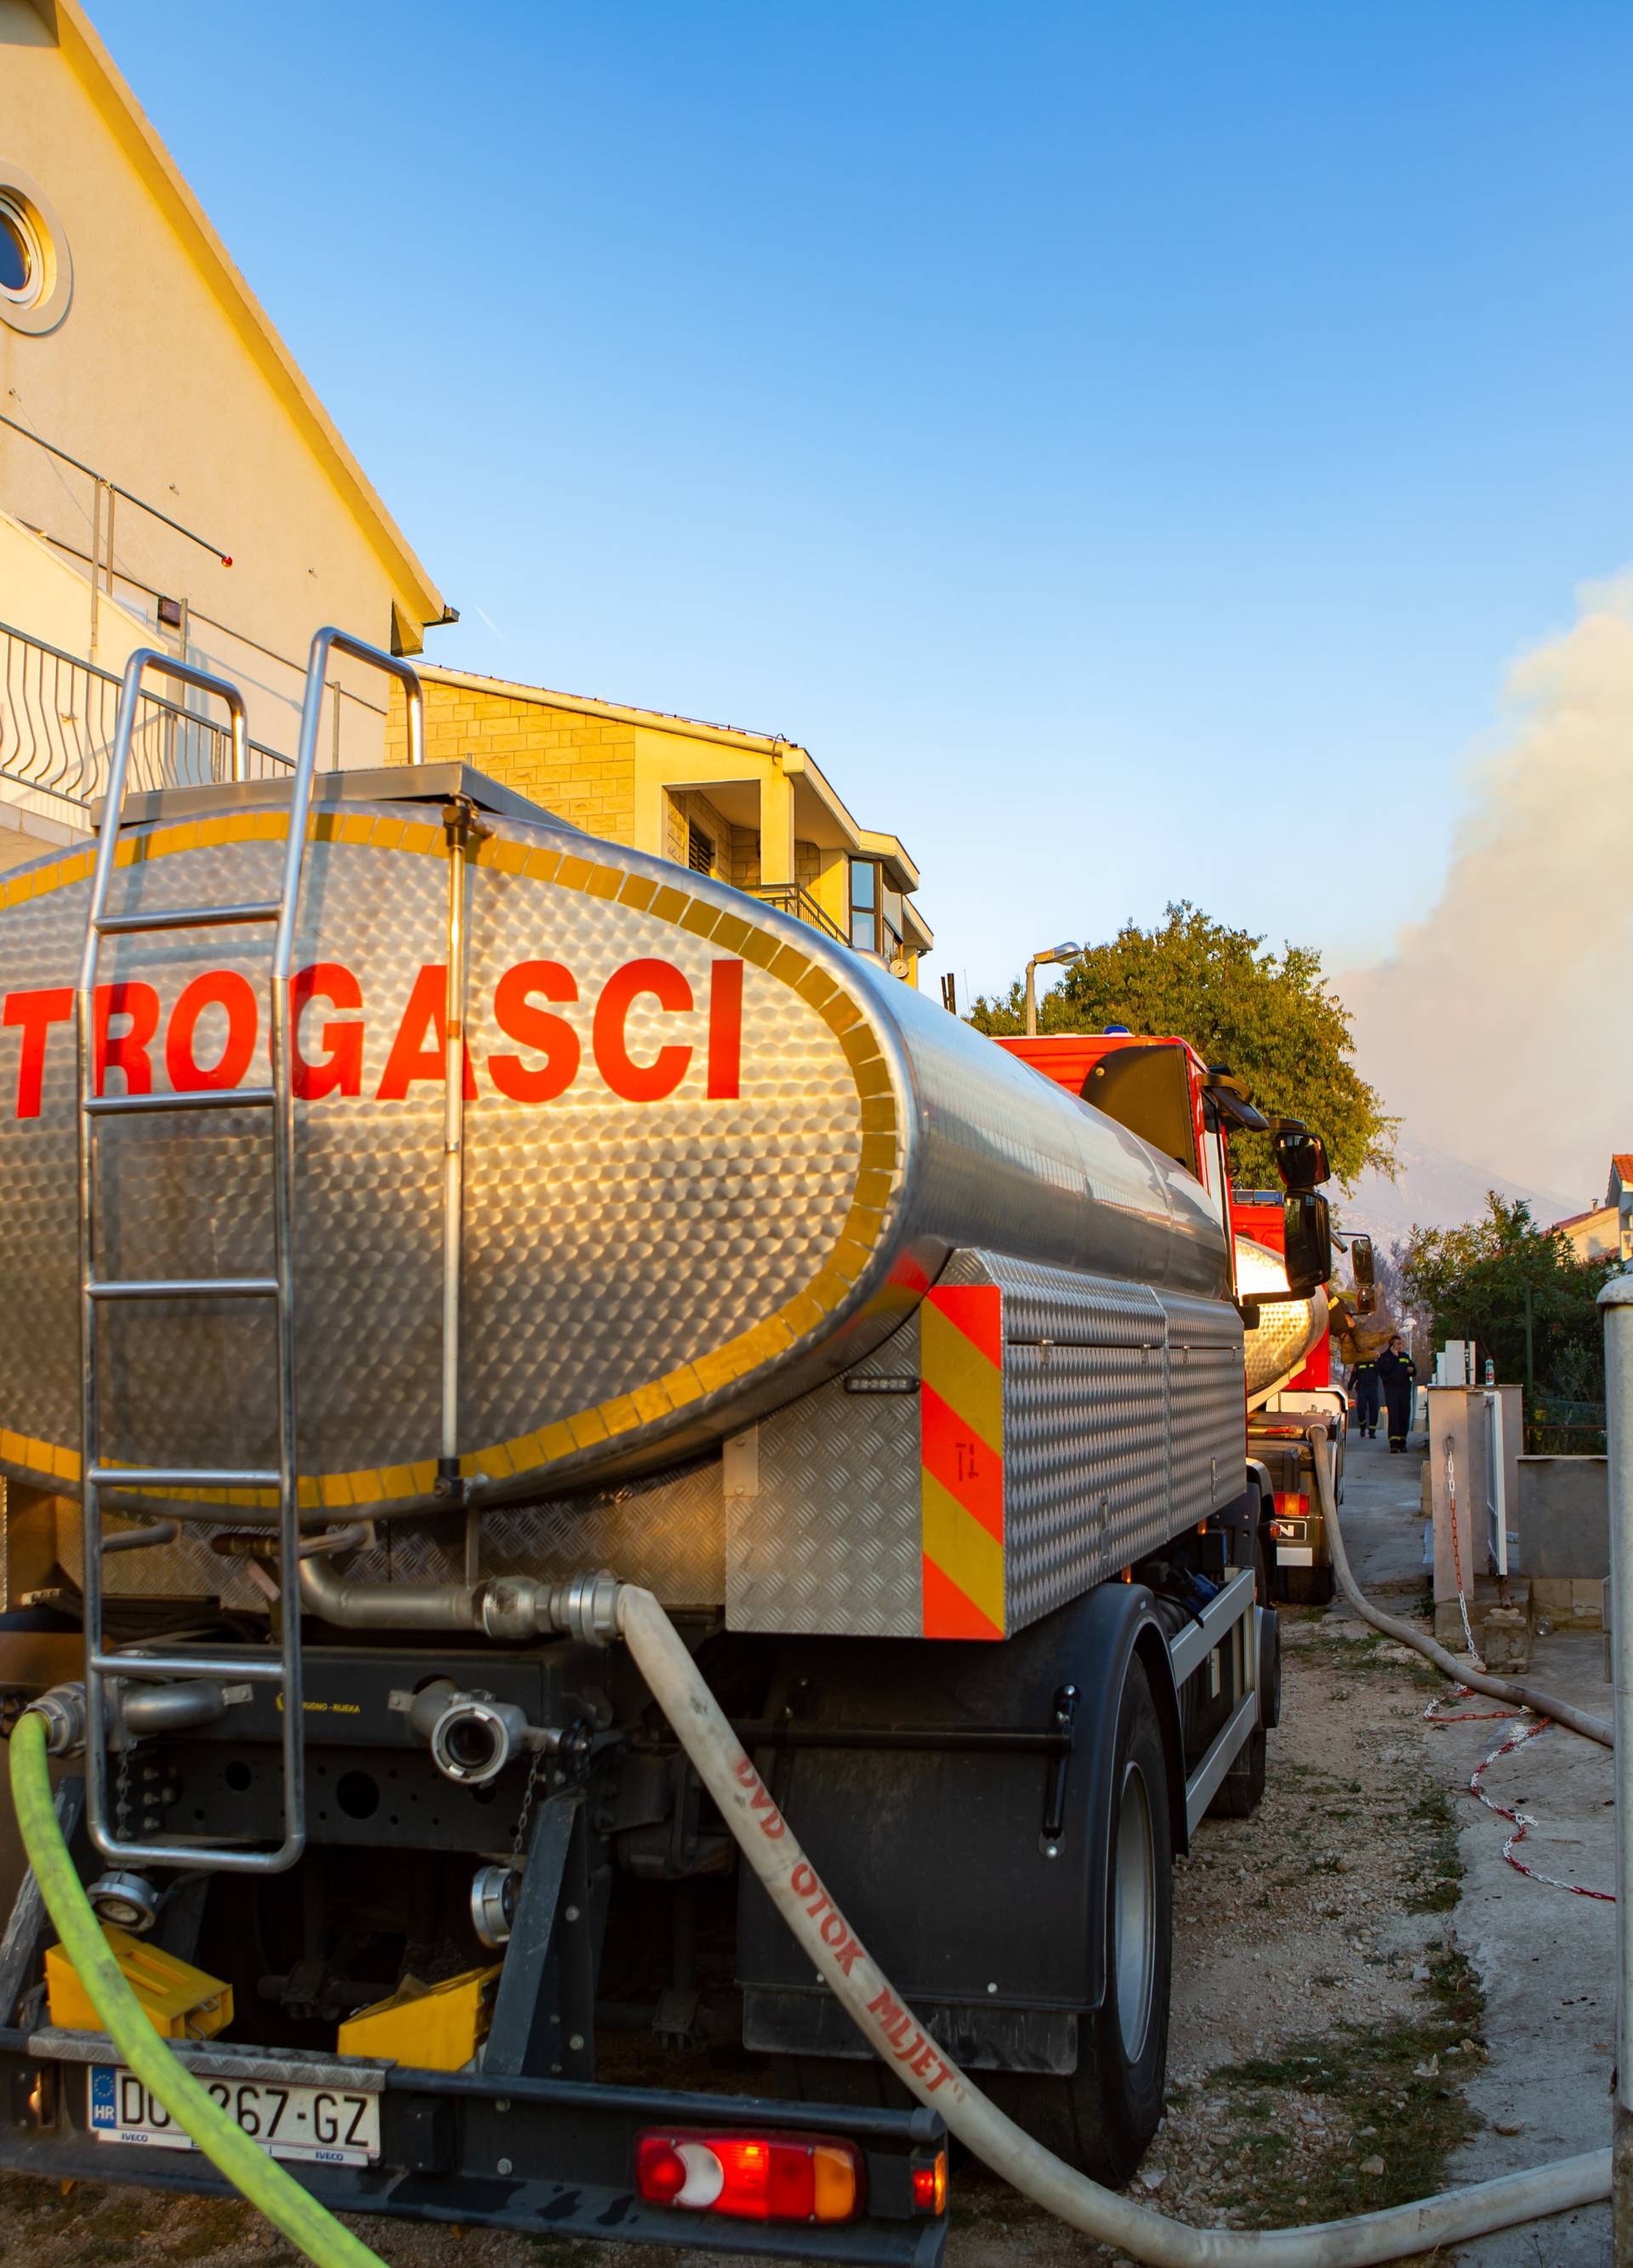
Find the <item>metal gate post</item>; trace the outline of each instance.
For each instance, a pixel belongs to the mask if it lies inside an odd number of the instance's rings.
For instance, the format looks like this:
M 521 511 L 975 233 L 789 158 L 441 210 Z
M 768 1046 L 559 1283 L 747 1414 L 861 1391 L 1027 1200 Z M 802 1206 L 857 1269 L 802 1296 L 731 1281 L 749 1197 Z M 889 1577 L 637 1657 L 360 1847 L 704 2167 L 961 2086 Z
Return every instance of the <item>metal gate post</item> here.
M 1605 1333 L 1614 1684 L 1618 1973 L 1617 2070 L 1613 2107 L 1613 2255 L 1616 2268 L 1633 2268 L 1633 1273 L 1614 1277 L 1600 1294 Z

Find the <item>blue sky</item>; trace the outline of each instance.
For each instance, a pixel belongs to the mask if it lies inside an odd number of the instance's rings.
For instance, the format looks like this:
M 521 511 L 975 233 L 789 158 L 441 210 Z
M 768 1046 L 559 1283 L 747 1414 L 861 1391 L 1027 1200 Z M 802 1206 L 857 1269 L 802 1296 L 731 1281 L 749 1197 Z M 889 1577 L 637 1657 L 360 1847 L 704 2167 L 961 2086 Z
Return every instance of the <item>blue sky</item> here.
M 1507 664 L 1570 621 L 1574 587 L 1633 556 L 1627 398 L 1633 14 L 1607 0 L 1387 4 L 859 5 L 595 1 L 485 8 L 92 0 L 102 34 L 344 431 L 463 621 L 431 639 L 431 659 L 783 733 L 810 747 L 864 822 L 899 831 L 924 870 L 922 902 L 962 990 L 1000 983 L 1042 941 L 1100 935 L 1186 895 L 1218 916 L 1322 946 L 1334 969 L 1370 956 L 1437 895 L 1471 758 L 1492 742 Z

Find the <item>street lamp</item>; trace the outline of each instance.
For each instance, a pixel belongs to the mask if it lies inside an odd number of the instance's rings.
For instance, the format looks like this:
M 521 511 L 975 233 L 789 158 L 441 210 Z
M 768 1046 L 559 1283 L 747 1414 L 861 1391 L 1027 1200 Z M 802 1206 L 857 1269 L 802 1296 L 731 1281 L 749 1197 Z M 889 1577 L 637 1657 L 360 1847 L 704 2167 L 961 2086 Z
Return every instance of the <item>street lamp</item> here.
M 1025 968 L 1025 1028 L 1027 1036 L 1037 1036 L 1037 1009 L 1034 970 L 1039 966 L 1070 961 L 1081 955 L 1084 948 L 1075 941 L 1067 941 L 1034 954 L 1027 961 Z

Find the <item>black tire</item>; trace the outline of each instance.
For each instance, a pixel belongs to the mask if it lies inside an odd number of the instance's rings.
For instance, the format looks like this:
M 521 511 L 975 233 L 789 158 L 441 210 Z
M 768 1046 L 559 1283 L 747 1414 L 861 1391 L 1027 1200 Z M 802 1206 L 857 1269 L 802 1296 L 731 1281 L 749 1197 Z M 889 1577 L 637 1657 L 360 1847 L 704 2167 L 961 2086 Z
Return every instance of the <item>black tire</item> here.
M 1130 1660 L 1119 1708 L 1113 1762 L 1112 1818 L 1106 1841 L 1106 1986 L 1100 2008 L 1080 2016 L 1078 2069 L 1073 2074 L 977 2073 L 979 2081 L 1023 2128 L 1060 2157 L 1104 2183 L 1119 2188 L 1130 2179 L 1160 2123 L 1164 2100 L 1172 1957 L 1172 1849 L 1164 1742 L 1144 1667 L 1136 1654 Z

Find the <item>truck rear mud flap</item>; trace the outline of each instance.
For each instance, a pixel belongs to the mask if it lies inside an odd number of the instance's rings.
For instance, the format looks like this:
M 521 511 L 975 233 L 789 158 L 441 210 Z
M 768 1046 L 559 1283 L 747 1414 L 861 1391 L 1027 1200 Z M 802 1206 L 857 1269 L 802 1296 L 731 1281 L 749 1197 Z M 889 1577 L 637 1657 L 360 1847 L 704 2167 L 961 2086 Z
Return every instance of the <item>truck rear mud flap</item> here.
M 934 2174 L 947 2141 L 942 2120 L 928 2110 L 884 2110 L 599 2085 L 560 2080 L 427 2072 L 251 2048 L 197 2044 L 176 2049 L 199 2078 L 270 2098 L 297 2089 L 341 2106 L 337 2150 L 355 2128 L 378 2154 L 364 2163 L 296 2162 L 291 2169 L 329 2209 L 604 2241 L 908 2268 L 939 2268 L 945 2247 L 946 2215 L 915 2203 L 915 2175 Z M 230 2185 L 196 2148 L 98 2136 L 112 2110 L 130 2128 L 141 2124 L 141 2103 L 117 2104 L 110 2073 L 118 2060 L 107 2041 L 92 2034 L 0 2029 L 0 2170 L 48 2178 L 123 2183 L 196 2195 L 231 2195 Z M 634 2172 L 639 2138 L 654 2131 L 809 2137 L 850 2143 L 862 2163 L 861 2210 L 854 2219 L 824 2224 L 740 2219 L 649 2204 L 636 2191 Z M 366 2113 L 350 2107 L 373 2097 Z

